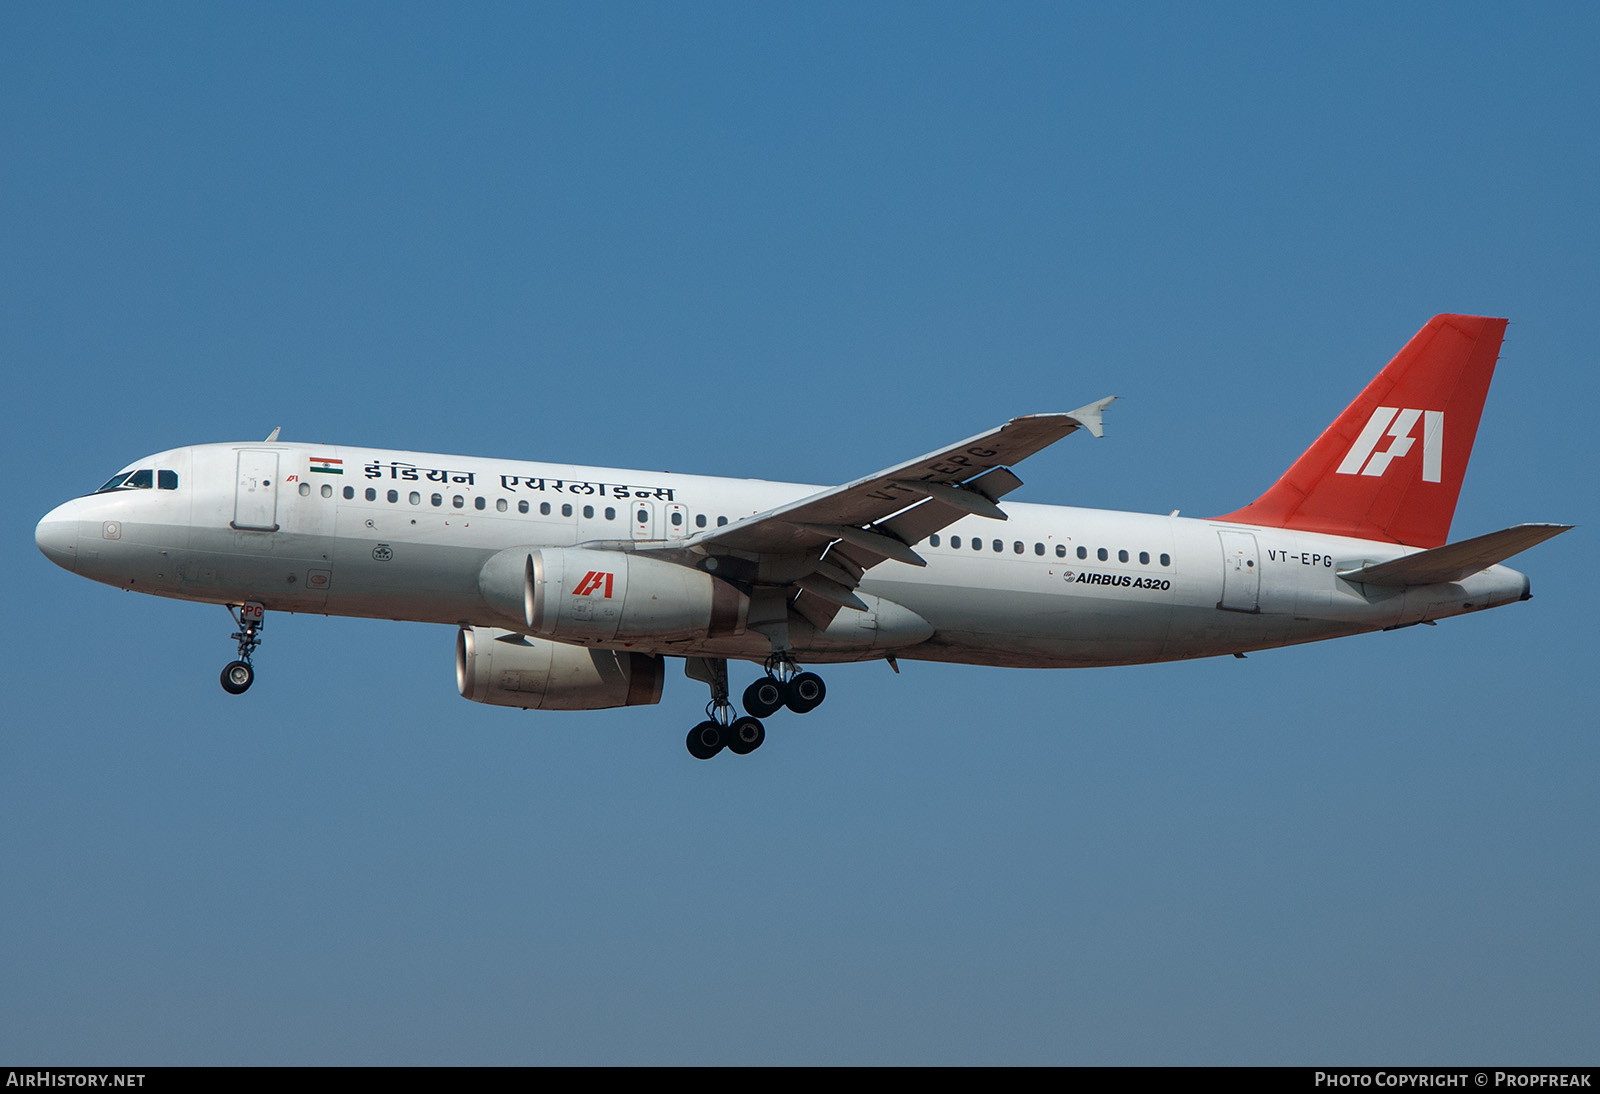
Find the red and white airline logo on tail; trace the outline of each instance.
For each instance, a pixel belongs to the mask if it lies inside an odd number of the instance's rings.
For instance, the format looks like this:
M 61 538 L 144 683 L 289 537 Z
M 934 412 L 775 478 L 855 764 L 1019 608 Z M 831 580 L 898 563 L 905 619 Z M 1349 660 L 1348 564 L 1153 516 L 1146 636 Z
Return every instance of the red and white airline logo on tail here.
M 1375 409 L 1366 425 L 1336 470 L 1338 474 L 1382 476 L 1393 460 L 1406 456 L 1415 444 L 1414 429 L 1419 419 L 1423 419 L 1422 442 L 1422 481 L 1438 483 L 1442 478 L 1443 412 L 1379 406 Z M 1391 442 L 1380 451 L 1374 451 L 1386 435 Z
M 603 588 L 603 597 L 608 599 L 612 597 L 614 573 L 609 572 L 588 571 L 574 589 L 572 595 L 577 596 L 592 596 Z

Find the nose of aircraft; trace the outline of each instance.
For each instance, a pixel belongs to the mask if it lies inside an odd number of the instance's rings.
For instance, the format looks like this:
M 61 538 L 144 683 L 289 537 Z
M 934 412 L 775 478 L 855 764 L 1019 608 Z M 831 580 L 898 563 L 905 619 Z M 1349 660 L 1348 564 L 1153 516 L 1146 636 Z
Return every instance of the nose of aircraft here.
M 43 554 L 54 563 L 70 571 L 75 570 L 78 551 L 78 522 L 74 503 L 69 502 L 53 510 L 38 523 L 35 535 L 36 543 Z

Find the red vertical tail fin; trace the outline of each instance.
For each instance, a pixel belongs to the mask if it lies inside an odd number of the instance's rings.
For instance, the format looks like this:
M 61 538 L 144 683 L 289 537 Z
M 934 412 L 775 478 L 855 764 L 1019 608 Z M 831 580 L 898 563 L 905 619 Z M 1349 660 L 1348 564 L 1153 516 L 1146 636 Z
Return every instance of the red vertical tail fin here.
M 1248 507 L 1215 519 L 1379 540 L 1430 548 L 1445 544 L 1507 323 L 1505 319 L 1441 314 L 1431 319 L 1271 488 Z

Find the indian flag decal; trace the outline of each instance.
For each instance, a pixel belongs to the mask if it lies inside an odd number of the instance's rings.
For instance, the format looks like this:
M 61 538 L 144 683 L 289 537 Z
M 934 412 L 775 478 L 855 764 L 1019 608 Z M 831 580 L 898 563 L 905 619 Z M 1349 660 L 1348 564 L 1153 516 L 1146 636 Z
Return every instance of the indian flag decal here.
M 310 457 L 310 472 L 330 474 L 343 474 L 342 460 L 319 457 Z

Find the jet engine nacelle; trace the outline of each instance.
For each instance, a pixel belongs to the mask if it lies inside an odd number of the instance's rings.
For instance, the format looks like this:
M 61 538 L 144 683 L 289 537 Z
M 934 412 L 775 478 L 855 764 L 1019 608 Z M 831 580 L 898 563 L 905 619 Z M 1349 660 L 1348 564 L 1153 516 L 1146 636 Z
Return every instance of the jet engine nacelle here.
M 657 704 L 661 698 L 664 675 L 664 659 L 639 653 L 566 645 L 495 628 L 463 627 L 458 633 L 455 664 L 460 695 L 477 702 L 529 709 L 576 710 Z
M 488 559 L 479 575 L 479 590 L 490 607 L 533 633 L 565 642 L 641 641 L 732 636 L 744 633 L 749 598 L 734 586 L 699 570 L 628 552 L 575 548 L 510 548 Z

